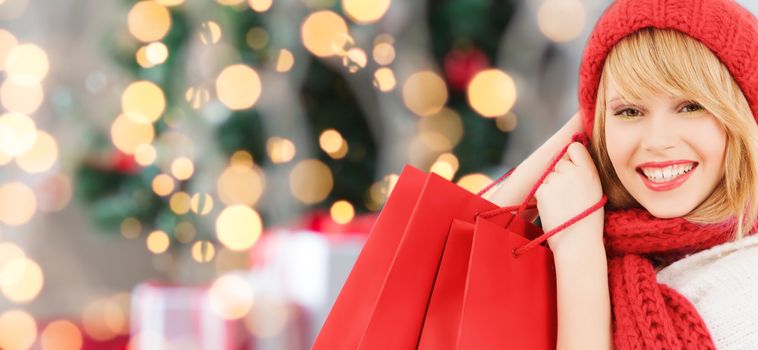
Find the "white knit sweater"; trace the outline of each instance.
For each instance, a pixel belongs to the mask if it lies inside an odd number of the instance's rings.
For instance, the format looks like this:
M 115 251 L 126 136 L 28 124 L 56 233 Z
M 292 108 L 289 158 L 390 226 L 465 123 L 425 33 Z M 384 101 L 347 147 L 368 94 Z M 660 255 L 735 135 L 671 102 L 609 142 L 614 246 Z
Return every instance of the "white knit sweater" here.
M 739 350 L 758 349 L 758 233 L 739 240 L 722 244 L 686 257 L 660 270 L 657 275 L 658 282 L 672 287 L 691 301 L 708 328 L 717 348 L 721 350 Z

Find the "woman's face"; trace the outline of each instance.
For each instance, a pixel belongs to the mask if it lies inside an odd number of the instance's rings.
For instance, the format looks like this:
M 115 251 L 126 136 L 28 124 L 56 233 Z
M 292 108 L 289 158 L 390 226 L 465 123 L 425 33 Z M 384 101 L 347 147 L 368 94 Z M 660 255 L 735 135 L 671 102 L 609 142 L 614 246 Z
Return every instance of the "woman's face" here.
M 723 166 L 726 148 L 726 133 L 720 122 L 700 105 L 691 101 L 658 95 L 639 105 L 626 103 L 616 91 L 610 79 L 606 92 L 605 135 L 608 154 L 621 183 L 636 200 L 653 215 L 660 218 L 680 217 L 689 213 L 707 198 L 718 185 L 724 174 Z

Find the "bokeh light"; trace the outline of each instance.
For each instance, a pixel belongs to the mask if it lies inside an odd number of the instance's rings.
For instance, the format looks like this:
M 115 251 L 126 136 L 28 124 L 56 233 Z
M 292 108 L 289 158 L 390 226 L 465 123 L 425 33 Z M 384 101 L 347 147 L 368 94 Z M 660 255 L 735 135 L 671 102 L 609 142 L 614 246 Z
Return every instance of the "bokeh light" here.
M 111 127 L 111 138 L 115 147 L 126 154 L 134 154 L 139 146 L 146 144 L 150 144 L 153 140 L 155 135 L 155 131 L 153 125 L 136 122 L 122 114 L 115 119 Z
M 266 145 L 267 152 L 271 160 L 275 164 L 279 164 L 288 162 L 292 160 L 296 154 L 296 148 L 293 142 L 288 139 L 274 136 L 268 139 Z
M 292 170 L 289 177 L 290 181 L 290 190 L 294 197 L 305 204 L 314 204 L 323 201 L 329 194 L 333 187 L 333 178 L 330 168 L 320 161 L 313 159 L 308 159 L 299 162 Z
M 504 132 L 511 132 L 517 127 L 518 123 L 518 119 L 516 115 L 512 112 L 505 115 L 499 116 L 496 120 L 496 125 L 498 129 Z
M 164 231 L 160 230 L 155 230 L 148 235 L 146 240 L 146 244 L 149 251 L 155 254 L 160 254 L 166 252 L 170 245 L 170 240 L 168 235 Z
M 293 67 L 294 63 L 294 57 L 291 51 L 285 49 L 281 49 L 277 60 L 276 69 L 277 72 L 287 72 Z
M 47 55 L 43 49 L 36 45 L 32 44 L 22 44 L 13 47 L 6 58 L 5 63 L 5 68 L 9 78 L 19 85 L 30 85 L 39 84 L 45 77 L 49 70 L 49 61 Z
M 371 1 L 359 0 L 342 0 L 342 6 L 346 14 L 353 22 L 363 24 L 373 23 L 379 21 L 385 14 L 390 7 L 391 1 L 389 0 L 375 0 Z
M 143 167 L 148 166 L 154 163 L 157 157 L 157 152 L 155 148 L 150 144 L 143 144 L 136 147 L 134 155 L 135 161 Z
M 179 243 L 188 243 L 192 242 L 195 238 L 196 234 L 196 229 L 194 224 L 190 221 L 182 221 L 177 224 L 174 228 L 174 235 Z
M 40 343 L 42 350 L 79 350 L 82 348 L 83 342 L 82 334 L 79 328 L 71 322 L 66 320 L 56 320 L 47 325 L 40 335 Z
M 84 331 L 92 338 L 98 341 L 106 341 L 112 339 L 118 335 L 124 333 L 128 326 L 128 320 L 126 317 L 126 312 L 119 303 L 109 298 L 97 299 L 89 303 L 85 308 L 82 314 L 82 323 Z
M 195 261 L 201 263 L 205 263 L 209 262 L 214 258 L 215 254 L 215 248 L 212 242 L 208 241 L 198 241 L 193 244 L 192 249 L 192 256 Z
M 383 66 L 390 65 L 394 61 L 396 53 L 394 47 L 391 43 L 387 42 L 379 42 L 374 46 L 373 51 L 373 57 L 376 63 Z
M 301 28 L 301 35 L 305 48 L 314 55 L 320 57 L 327 57 L 337 54 L 333 47 L 335 41 L 343 37 L 348 35 L 348 28 L 346 23 L 342 17 L 332 11 L 318 11 L 309 15 L 304 21 Z
M 214 44 L 220 41 L 222 34 L 220 26 L 214 21 L 208 21 L 201 23 L 200 28 L 198 35 L 202 43 L 206 45 Z
M 169 55 L 168 47 L 164 43 L 160 42 L 154 42 L 149 44 L 145 48 L 145 58 L 153 65 L 157 65 L 161 64 L 165 62 Z
M 217 180 L 217 191 L 220 201 L 228 206 L 229 205 L 241 204 L 250 206 L 254 206 L 258 201 L 262 194 L 265 187 L 265 179 L 263 173 L 258 167 L 241 164 L 232 164 L 224 170 Z
M 33 317 L 23 310 L 15 309 L 11 309 L 0 314 L 0 348 L 6 350 L 25 350 L 30 348 L 37 338 L 37 326 Z
M 491 183 L 493 180 L 487 176 L 479 173 L 469 174 L 462 177 L 458 180 L 457 184 L 473 193 L 477 193 Z
M 260 12 L 264 12 L 268 11 L 271 7 L 273 2 L 272 0 L 248 0 L 248 3 L 251 8 L 255 11 Z
M 540 6 L 537 13 L 538 25 L 543 34 L 550 39 L 557 42 L 563 42 L 570 41 L 577 38 L 581 33 L 585 25 L 587 15 L 582 2 L 578 0 L 545 0 Z
M 431 167 L 430 171 L 435 173 L 448 180 L 452 180 L 458 170 L 459 166 L 459 160 L 454 154 L 450 153 L 442 153 L 436 160 Z
M 152 186 L 153 190 L 157 195 L 162 196 L 167 196 L 173 192 L 176 185 L 174 179 L 170 176 L 166 174 L 160 174 L 155 176 L 152 182 Z
M 244 150 L 236 150 L 230 157 L 229 164 L 233 166 L 239 166 L 251 168 L 254 166 L 253 157 L 248 151 Z
M 463 123 L 461 117 L 455 110 L 445 107 L 438 113 L 418 120 L 419 137 L 422 143 L 429 149 L 441 152 L 449 151 L 459 144 L 464 134 Z
M 57 160 L 58 156 L 58 145 L 54 138 L 49 134 L 43 131 L 37 131 L 35 142 L 31 148 L 16 157 L 16 162 L 19 167 L 30 174 L 42 173 L 49 170 Z
M 171 26 L 171 16 L 169 10 L 165 7 L 158 3 L 153 1 L 140 1 L 133 6 L 128 15 L 128 28 L 130 33 L 137 39 L 143 42 L 151 42 L 161 40 L 168 32 Z
M 40 266 L 34 261 L 25 257 L 12 260 L 5 264 L 0 272 L 0 289 L 7 299 L 17 304 L 25 304 L 31 302 L 38 296 L 44 285 L 44 275 Z
M 239 251 L 248 249 L 253 246 L 258 239 L 262 232 L 263 227 L 261 219 L 258 213 L 251 208 L 243 205 L 233 205 L 224 209 L 219 216 L 216 222 L 216 231 L 219 241 L 226 247 L 232 250 Z
M 73 190 L 71 180 L 68 176 L 62 173 L 55 173 L 45 178 L 36 184 L 34 188 L 35 195 L 37 199 L 37 206 L 39 211 L 45 213 L 52 213 L 61 211 L 70 203 L 73 195 Z
M 175 214 L 179 215 L 183 215 L 189 212 L 190 208 L 190 204 L 191 198 L 186 192 L 178 192 L 173 194 L 170 198 L 169 204 L 171 209 Z
M 171 170 L 172 174 L 176 179 L 181 180 L 186 180 L 192 177 L 194 170 L 194 165 L 192 161 L 188 158 L 184 157 L 179 158 L 175 159 L 171 166 Z
M 139 123 L 151 123 L 157 121 L 164 112 L 166 105 L 165 96 L 162 89 L 154 83 L 149 81 L 144 80 L 132 83 L 127 87 L 122 96 L 121 103 L 124 114 L 134 122 Z
M 291 304 L 285 297 L 277 295 L 265 294 L 257 295 L 249 316 L 244 319 L 246 328 L 255 336 L 262 339 L 268 339 L 273 338 L 282 333 L 289 322 L 293 319 Z
M 191 105 L 193 109 L 198 110 L 210 101 L 210 92 L 208 89 L 201 87 L 190 87 L 185 94 L 185 100 Z
M 128 239 L 134 239 L 140 236 L 142 230 L 142 226 L 139 220 L 133 217 L 125 218 L 120 225 L 120 231 L 123 236 Z
M 381 68 L 377 69 L 374 75 L 374 86 L 378 88 L 381 92 L 388 92 L 394 89 L 396 85 L 396 81 L 394 73 L 391 69 L 386 67 Z
M 338 152 L 342 145 L 345 141 L 339 132 L 334 129 L 327 129 L 321 133 L 319 139 L 319 143 L 322 149 L 327 153 L 333 153 Z
M 514 81 L 509 75 L 502 71 L 497 69 L 489 69 L 477 73 L 468 85 L 467 94 L 469 104 L 479 114 L 486 117 L 495 117 L 507 114 L 516 102 L 516 89 Z
M 34 121 L 26 115 L 19 113 L 10 113 L 0 116 L 0 151 L 10 156 L 17 156 L 26 152 L 34 146 L 38 132 Z
M 34 193 L 28 186 L 20 182 L 12 182 L 0 186 L 0 221 L 11 226 L 19 226 L 28 222 L 37 210 L 37 201 Z
M 257 50 L 263 49 L 268 45 L 269 37 L 267 32 L 264 28 L 260 27 L 252 27 L 246 34 L 246 42 L 250 48 Z
M 362 49 L 358 48 L 350 48 L 343 57 L 343 65 L 348 68 L 349 73 L 355 73 L 359 70 L 366 67 L 368 60 L 366 53 Z
M 36 111 L 40 106 L 44 98 L 44 90 L 40 84 L 20 85 L 13 80 L 9 79 L 4 82 L 0 88 L 0 102 L 9 112 L 16 112 L 28 115 Z
M 349 202 L 345 200 L 341 200 L 334 202 L 330 209 L 330 213 L 332 220 L 340 224 L 344 224 L 349 223 L 353 219 L 355 215 L 355 211 L 353 205 Z
M 204 193 L 196 193 L 191 197 L 190 207 L 193 213 L 200 215 L 206 215 L 210 213 L 213 208 L 213 199 L 210 194 Z
M 154 66 L 154 65 L 147 57 L 147 46 L 142 46 L 136 51 L 135 55 L 135 59 L 138 64 L 143 68 L 150 68 Z
M 245 316 L 250 310 L 253 304 L 254 298 L 252 287 L 248 281 L 240 275 L 234 274 L 228 274 L 220 277 L 214 282 L 209 291 L 209 298 L 212 310 L 220 317 L 227 320 L 239 319 Z
M 245 65 L 238 64 L 226 67 L 219 75 L 216 81 L 216 90 L 219 99 L 224 105 L 233 110 L 240 110 L 252 107 L 257 101 L 261 94 L 261 81 L 256 71 Z
M 422 71 L 413 74 L 407 79 L 403 86 L 402 94 L 405 105 L 414 113 L 420 116 L 427 116 L 432 115 L 440 111 L 446 103 L 448 98 L 448 93 L 447 88 L 442 78 L 437 74 L 431 71 Z

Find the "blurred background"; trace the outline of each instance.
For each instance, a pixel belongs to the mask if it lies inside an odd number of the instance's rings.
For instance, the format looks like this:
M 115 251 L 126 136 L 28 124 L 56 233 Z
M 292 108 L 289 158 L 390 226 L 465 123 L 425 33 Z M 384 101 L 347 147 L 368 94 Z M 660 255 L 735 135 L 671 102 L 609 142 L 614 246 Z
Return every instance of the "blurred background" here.
M 396 178 L 406 164 L 436 173 L 475 192 L 523 160 L 575 113 L 578 69 L 585 40 L 609 0 L 51 0 L 0 0 L 0 349 L 309 349 Z M 757 1 L 738 1 L 756 13 Z

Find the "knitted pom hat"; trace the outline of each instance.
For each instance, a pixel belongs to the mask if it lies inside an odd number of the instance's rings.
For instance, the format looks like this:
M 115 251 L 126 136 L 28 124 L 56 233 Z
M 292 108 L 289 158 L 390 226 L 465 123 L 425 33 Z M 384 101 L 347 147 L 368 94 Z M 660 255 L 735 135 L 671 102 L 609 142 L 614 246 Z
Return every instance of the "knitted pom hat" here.
M 672 29 L 683 33 L 701 42 L 710 49 L 727 68 L 741 89 L 749 104 L 754 116 L 758 122 L 758 22 L 752 14 L 733 0 L 617 0 L 609 7 L 598 21 L 589 39 L 585 49 L 579 73 L 579 105 L 585 132 L 591 137 L 595 112 L 595 107 L 600 79 L 606 58 L 614 45 L 626 36 L 644 28 Z

